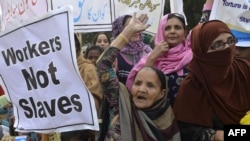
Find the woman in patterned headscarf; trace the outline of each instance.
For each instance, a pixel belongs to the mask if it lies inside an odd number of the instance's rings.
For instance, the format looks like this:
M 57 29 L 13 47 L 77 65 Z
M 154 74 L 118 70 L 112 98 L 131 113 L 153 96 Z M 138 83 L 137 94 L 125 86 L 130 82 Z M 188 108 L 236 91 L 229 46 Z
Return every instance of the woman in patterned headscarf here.
M 117 57 L 117 74 L 119 81 L 123 83 L 124 84 L 126 83 L 127 77 L 130 71 L 139 61 L 143 56 L 147 54 L 152 50 L 150 46 L 145 44 L 143 41 L 143 38 L 142 33 L 135 33 L 129 40 L 128 38 L 129 41 L 120 52 Z M 129 15 L 125 15 L 118 17 L 112 24 L 112 35 L 114 39 L 120 34 L 127 25 L 131 18 L 131 16 Z
M 183 141 L 190 141 L 203 140 L 201 141 L 223 139 L 223 125 L 240 124 L 240 121 L 250 108 L 250 64 L 248 61 L 234 58 L 237 40 L 225 23 L 215 20 L 198 25 L 193 29 L 191 39 L 192 49 L 194 56 L 189 66 L 190 73 L 183 81 L 176 98 L 174 109 L 175 114 L 180 126 Z
M 97 62 L 97 69 L 102 87 L 105 101 L 107 102 L 107 107 L 102 109 L 104 110 L 102 118 L 105 122 L 101 128 L 101 135 L 99 139 L 101 141 L 171 141 L 180 141 L 180 135 L 177 123 L 174 117 L 172 107 L 166 102 L 167 98 L 166 91 L 167 91 L 166 82 L 163 72 L 152 67 L 143 67 L 138 73 L 135 78 L 136 83 L 134 84 L 131 92 L 129 92 L 125 86 L 118 81 L 116 74 L 112 68 L 112 65 L 118 54 L 128 42 L 128 41 L 134 34 L 144 30 L 148 27 L 146 23 L 148 18 L 146 14 L 142 14 L 138 17 L 133 16 L 128 25 L 111 44 L 111 46 L 102 54 Z

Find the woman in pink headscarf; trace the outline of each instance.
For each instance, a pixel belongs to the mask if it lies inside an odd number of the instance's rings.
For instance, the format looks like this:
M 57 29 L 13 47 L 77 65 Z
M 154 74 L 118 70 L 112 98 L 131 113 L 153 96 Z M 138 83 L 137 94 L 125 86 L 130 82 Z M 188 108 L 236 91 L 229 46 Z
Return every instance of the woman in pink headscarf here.
M 136 73 L 144 66 L 153 66 L 163 71 L 168 81 L 167 87 L 169 88 L 168 94 L 168 98 L 171 105 L 173 105 L 180 84 L 185 77 L 188 73 L 187 66 L 191 60 L 193 56 L 190 45 L 190 35 L 187 36 L 187 33 L 185 25 L 185 19 L 183 15 L 176 13 L 171 13 L 165 15 L 161 18 L 157 33 L 156 34 L 154 42 L 156 46 L 155 46 L 153 51 L 141 59 L 135 67 L 132 70 L 129 75 L 126 82 L 127 87 L 130 89 L 133 83 Z M 207 0 L 204 6 L 203 11 L 203 18 L 209 19 L 208 18 L 207 10 L 211 10 L 212 4 L 210 0 Z

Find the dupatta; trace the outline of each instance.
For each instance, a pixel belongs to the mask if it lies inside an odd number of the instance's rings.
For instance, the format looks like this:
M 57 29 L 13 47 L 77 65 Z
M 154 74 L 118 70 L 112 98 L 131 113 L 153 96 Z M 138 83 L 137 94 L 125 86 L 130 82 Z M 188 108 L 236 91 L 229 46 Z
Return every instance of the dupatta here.
M 129 93 L 127 89 L 124 85 L 120 83 L 119 111 L 121 131 L 121 137 L 123 141 L 165 141 L 169 140 L 176 141 L 180 141 L 180 135 L 178 126 L 174 116 L 173 110 L 167 101 L 167 96 L 164 97 L 158 101 L 156 101 L 154 105 L 153 104 L 151 108 L 144 110 L 140 110 L 135 107 L 131 101 L 133 101 L 132 100 Z

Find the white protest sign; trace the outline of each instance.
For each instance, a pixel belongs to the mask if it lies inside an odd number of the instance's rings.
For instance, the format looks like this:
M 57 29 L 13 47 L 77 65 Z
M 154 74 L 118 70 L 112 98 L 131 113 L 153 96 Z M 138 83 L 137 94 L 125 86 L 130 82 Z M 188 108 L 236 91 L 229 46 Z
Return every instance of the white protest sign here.
M 50 0 L 51 2 L 51 9 L 56 9 L 65 6 L 69 5 L 73 7 L 74 23 L 76 32 L 86 32 L 103 31 L 107 31 L 111 30 L 111 22 L 112 24 L 111 17 L 112 16 L 111 9 L 111 1 L 109 0 L 69 0 Z
M 16 21 L 24 20 L 28 18 L 32 18 L 36 16 L 39 16 L 51 10 L 53 10 L 67 6 L 73 6 L 73 10 L 74 32 L 88 32 L 107 31 L 111 31 L 112 27 L 112 23 L 115 19 L 121 15 L 128 14 L 132 14 L 135 12 L 140 13 L 144 13 L 148 14 L 149 18 L 149 22 L 151 25 L 145 32 L 154 35 L 157 31 L 158 25 L 161 18 L 164 10 L 165 0 L 136 0 L 132 1 L 120 0 L 87 0 L 44 0 L 40 1 L 36 0 L 12 0 L 8 1 L 4 0 L 0 0 L 1 4 L 3 8 L 3 20 L 2 25 L 4 29 L 8 26 L 14 28 Z M 20 11 L 23 7 L 24 12 Z
M 73 21 L 73 17 L 66 7 L 58 10 L 51 11 L 41 17 L 20 23 L 17 27 L 11 30 L 5 31 L 0 34 L 0 61 L 1 67 L 0 72 L 2 81 L 5 85 L 5 87 L 8 92 L 8 96 L 14 106 L 15 123 L 14 125 L 18 131 L 29 131 L 49 133 L 50 132 L 60 132 L 74 130 L 86 129 L 99 130 L 97 115 L 93 98 L 82 80 L 77 67 L 74 40 Z
M 182 14 L 185 18 L 186 25 L 188 25 L 185 14 L 183 10 L 183 1 L 181 0 L 170 0 L 170 7 L 171 13 L 177 13 Z
M 250 46 L 250 0 L 214 0 L 212 11 L 210 16 L 210 20 L 215 19 L 221 20 L 222 21 L 226 23 L 229 27 L 234 35 L 238 38 L 238 42 L 237 45 L 240 46 Z
M 144 13 L 148 14 L 149 18 L 149 22 L 151 25 L 146 31 L 146 33 L 153 35 L 157 32 L 157 30 L 159 23 L 160 19 L 163 15 L 165 0 L 136 0 L 132 1 L 124 0 L 115 0 L 114 3 L 114 14 L 115 18 L 116 18 L 122 15 L 128 14 L 132 15 L 134 12 L 139 13 Z
M 28 19 L 32 17 L 32 18 L 38 15 L 40 15 L 46 13 L 48 10 L 47 0 L 0 0 L 1 7 L 2 11 L 2 22 L 1 20 L 2 31 L 8 28 L 10 28 L 16 26 L 15 23 L 16 22 L 22 20 Z

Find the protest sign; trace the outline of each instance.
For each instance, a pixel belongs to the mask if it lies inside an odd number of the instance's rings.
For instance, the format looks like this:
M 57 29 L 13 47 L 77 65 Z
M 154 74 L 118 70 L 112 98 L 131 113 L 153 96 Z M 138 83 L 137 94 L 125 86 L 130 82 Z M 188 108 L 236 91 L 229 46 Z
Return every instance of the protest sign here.
M 114 2 L 114 18 L 116 18 L 122 15 L 127 14 L 133 15 L 134 12 L 139 13 L 144 13 L 148 14 L 149 19 L 148 22 L 151 26 L 148 28 L 147 28 L 145 32 L 149 34 L 154 35 L 157 31 L 158 26 L 161 18 L 163 15 L 165 0 L 136 0 L 132 1 L 122 0 L 117 0 L 115 1 Z
M 73 11 L 75 30 L 77 32 L 85 32 L 104 31 L 110 31 L 111 29 L 111 25 L 112 21 L 111 19 L 112 15 L 111 6 L 111 0 L 101 0 L 103 1 L 97 0 L 93 0 L 89 1 L 85 0 L 50 0 L 50 8 L 53 10 L 64 6 L 68 6 L 69 5 L 73 7 Z
M 93 0 L 89 1 L 83 0 L 45 0 L 41 1 L 35 0 L 26 1 L 20 0 L 12 0 L 8 1 L 4 0 L 0 0 L 2 9 L 2 31 L 6 29 L 6 27 L 15 27 L 16 22 L 42 15 L 49 11 L 61 8 L 65 6 L 71 6 L 73 10 L 74 31 L 79 33 L 80 32 L 88 32 L 107 31 L 111 31 L 112 27 L 112 22 L 118 17 L 125 14 L 129 14 L 131 15 L 135 12 L 140 13 L 144 13 L 148 14 L 150 27 L 145 32 L 153 35 L 156 33 L 159 22 L 163 14 L 165 4 L 165 0 L 136 0 L 132 1 L 122 0 Z
M 237 46 L 249 46 L 250 44 L 250 1 L 248 0 L 214 0 L 212 11 L 210 16 L 210 20 L 215 19 L 221 20 L 222 21 L 226 23 L 229 27 L 234 35 L 237 37 L 238 41 Z
M 91 94 L 85 85 L 79 73 L 76 61 L 76 56 L 74 40 L 73 22 L 73 18 L 72 14 L 67 7 L 66 7 L 51 11 L 40 17 L 29 20 L 30 21 L 20 22 L 18 27 L 1 32 L 0 37 L 0 58 L 1 69 L 0 71 L 1 79 L 8 94 L 8 98 L 13 104 L 14 108 L 15 122 L 14 127 L 16 127 L 17 131 L 24 132 L 29 131 L 49 133 L 50 132 L 60 132 L 74 130 L 86 129 L 99 130 L 97 115 L 93 98 Z
M 2 31 L 8 28 L 15 27 L 16 25 L 14 24 L 18 21 L 21 21 L 27 19 L 32 18 L 38 15 L 41 15 L 47 12 L 48 10 L 47 0 L 37 1 L 39 0 L 25 0 L 27 1 L 21 0 L 0 0 L 1 11 L 2 15 L 1 26 L 1 31 Z
M 170 0 L 170 7 L 171 13 L 177 13 L 181 14 L 185 17 L 185 21 L 186 25 L 188 25 L 185 14 L 183 10 L 183 0 Z

